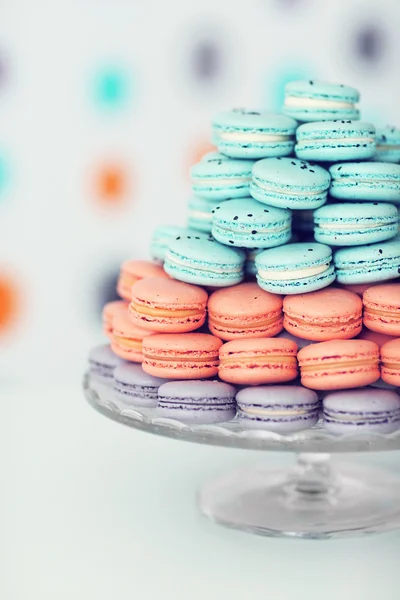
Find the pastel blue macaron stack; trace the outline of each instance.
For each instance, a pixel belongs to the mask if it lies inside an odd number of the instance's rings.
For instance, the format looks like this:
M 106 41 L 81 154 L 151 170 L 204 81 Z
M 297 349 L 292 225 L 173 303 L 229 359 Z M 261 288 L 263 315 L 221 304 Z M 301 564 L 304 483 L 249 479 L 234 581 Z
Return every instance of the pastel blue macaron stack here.
M 167 238 L 158 250 L 156 239 L 152 244 L 152 256 L 159 261 L 164 261 L 165 270 L 171 277 L 190 283 L 213 287 L 226 287 L 254 277 L 262 288 L 273 293 L 291 294 L 315 291 L 329 285 L 336 280 L 340 283 L 372 283 L 400 277 L 397 263 L 400 252 L 399 228 L 400 184 L 400 150 L 400 130 L 393 126 L 376 130 L 374 124 L 361 120 L 359 91 L 350 86 L 315 80 L 291 81 L 286 86 L 282 114 L 243 108 L 220 112 L 212 119 L 212 141 L 216 147 L 191 168 L 192 195 L 187 202 L 187 230 L 173 236 L 172 232 L 161 232 Z
M 329 246 L 317 243 L 295 243 L 257 253 L 255 261 L 257 272 L 257 281 L 261 288 L 267 291 L 278 294 L 299 294 L 318 290 L 331 284 L 335 279 L 335 272 L 332 260 L 332 252 Z

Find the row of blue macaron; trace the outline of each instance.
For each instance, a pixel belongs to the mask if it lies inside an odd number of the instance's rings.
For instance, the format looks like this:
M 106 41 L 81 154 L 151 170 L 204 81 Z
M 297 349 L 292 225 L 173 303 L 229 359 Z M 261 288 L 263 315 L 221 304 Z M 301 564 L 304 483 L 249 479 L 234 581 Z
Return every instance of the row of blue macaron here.
M 92 349 L 89 359 L 91 385 L 102 399 L 110 396 L 112 409 L 129 416 L 129 409 L 151 418 L 170 419 L 189 425 L 216 424 L 235 420 L 235 424 L 247 428 L 258 428 L 283 434 L 288 434 L 307 429 L 317 424 L 321 417 L 321 423 L 327 431 L 337 435 L 350 434 L 361 431 L 381 433 L 390 433 L 400 429 L 400 395 L 394 390 L 375 388 L 363 388 L 356 390 L 346 390 L 327 393 L 322 398 L 314 391 L 298 385 L 276 385 L 244 387 L 239 390 L 231 384 L 216 380 L 169 381 L 150 375 L 143 370 L 140 364 L 127 363 L 113 354 L 108 344 Z
M 400 163 L 400 130 L 394 126 L 388 126 L 376 130 L 373 124 L 360 120 L 360 111 L 357 106 L 361 94 L 354 88 L 346 85 L 312 80 L 290 82 L 286 85 L 282 114 L 240 108 L 218 113 L 212 121 L 212 139 L 222 154 L 235 158 L 257 159 L 274 156 L 283 156 L 295 153 L 300 159 L 326 161 L 357 160 L 378 160 Z

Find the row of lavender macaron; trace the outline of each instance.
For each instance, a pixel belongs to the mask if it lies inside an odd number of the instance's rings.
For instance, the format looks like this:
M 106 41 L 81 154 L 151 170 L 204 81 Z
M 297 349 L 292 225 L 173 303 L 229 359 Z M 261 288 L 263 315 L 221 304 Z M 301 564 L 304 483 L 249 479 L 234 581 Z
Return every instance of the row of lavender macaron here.
M 97 382 L 108 387 L 113 387 L 113 405 L 118 411 L 151 409 L 152 418 L 166 418 L 192 425 L 217 424 L 229 421 L 235 418 L 236 424 L 245 428 L 259 428 L 282 434 L 290 434 L 313 427 L 322 416 L 321 423 L 327 430 L 336 435 L 358 433 L 390 433 L 400 429 L 400 395 L 393 390 L 365 388 L 320 394 L 298 385 L 265 385 L 239 388 L 231 384 L 216 380 L 184 380 L 172 381 L 149 374 L 140 365 L 126 362 L 115 355 L 108 344 L 92 349 L 89 359 L 90 373 L 92 380 L 91 385 L 95 390 Z M 102 396 L 105 391 L 98 390 Z

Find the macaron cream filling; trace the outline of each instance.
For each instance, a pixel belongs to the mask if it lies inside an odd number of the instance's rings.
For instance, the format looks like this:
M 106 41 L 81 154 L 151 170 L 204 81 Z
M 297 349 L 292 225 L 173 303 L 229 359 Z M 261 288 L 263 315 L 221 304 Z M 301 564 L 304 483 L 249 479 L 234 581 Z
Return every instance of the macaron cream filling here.
M 327 186 L 316 189 L 313 185 L 313 187 L 302 186 L 304 187 L 297 189 L 294 187 L 290 187 L 283 188 L 273 184 L 272 182 L 266 182 L 257 177 L 253 177 L 253 183 L 258 187 L 266 191 L 279 194 L 293 196 L 317 196 L 326 191 L 327 190 Z
M 371 137 L 352 137 L 350 133 L 347 135 L 342 135 L 335 138 L 319 138 L 315 137 L 303 138 L 298 140 L 297 145 L 300 146 L 306 145 L 312 142 L 312 143 L 333 144 L 338 145 L 339 142 L 347 142 L 346 145 L 351 143 L 352 145 L 358 143 L 363 144 L 368 143 L 366 144 L 375 143 L 375 138 Z
M 335 100 L 327 100 L 302 96 L 303 97 L 287 95 L 284 101 L 284 105 L 288 107 L 315 108 L 338 109 L 355 109 L 355 104 L 350 102 Z
M 202 260 L 191 259 L 186 260 L 177 256 L 173 251 L 169 250 L 167 254 L 166 259 L 169 263 L 174 265 L 178 265 L 192 269 L 198 269 L 198 271 L 207 272 L 228 274 L 235 273 L 233 274 L 241 273 L 242 269 L 242 263 L 235 265 L 229 264 L 221 264 L 213 263 L 205 264 L 200 261 Z M 199 266 L 192 266 L 197 265 Z
M 246 142 L 250 143 L 251 142 L 260 143 L 264 142 L 268 143 L 273 142 L 281 142 L 290 141 L 294 139 L 294 135 L 272 134 L 262 133 L 231 131 L 216 131 L 219 138 L 223 141 Z
M 274 269 L 259 268 L 258 271 L 259 276 L 266 280 L 280 281 L 280 280 L 284 281 L 307 278 L 313 276 L 318 275 L 330 269 L 330 263 L 325 263 L 325 264 L 302 269 L 282 270 L 281 271 Z

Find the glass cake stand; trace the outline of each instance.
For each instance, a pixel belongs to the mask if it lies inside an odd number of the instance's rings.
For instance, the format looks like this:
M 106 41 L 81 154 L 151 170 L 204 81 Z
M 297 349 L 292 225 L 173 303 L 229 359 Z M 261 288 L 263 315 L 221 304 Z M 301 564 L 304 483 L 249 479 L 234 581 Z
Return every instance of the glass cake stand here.
M 112 388 L 86 373 L 83 384 L 86 398 L 95 409 L 113 420 L 140 430 L 181 440 L 226 447 L 268 451 L 289 451 L 298 453 L 297 465 L 290 469 L 273 469 L 266 466 L 253 466 L 228 473 L 206 485 L 198 494 L 198 506 L 203 514 L 219 524 L 266 536 L 282 536 L 319 539 L 387 531 L 400 527 L 400 476 L 385 469 L 361 465 L 350 462 L 337 462 L 329 458 L 331 453 L 366 452 L 384 451 L 400 449 L 400 431 L 387 435 L 361 433 L 339 437 L 331 435 L 319 424 L 309 430 L 289 435 L 283 435 L 262 430 L 248 429 L 235 419 L 223 424 L 190 426 L 177 421 L 158 417 L 155 409 L 130 407 L 119 402 Z

